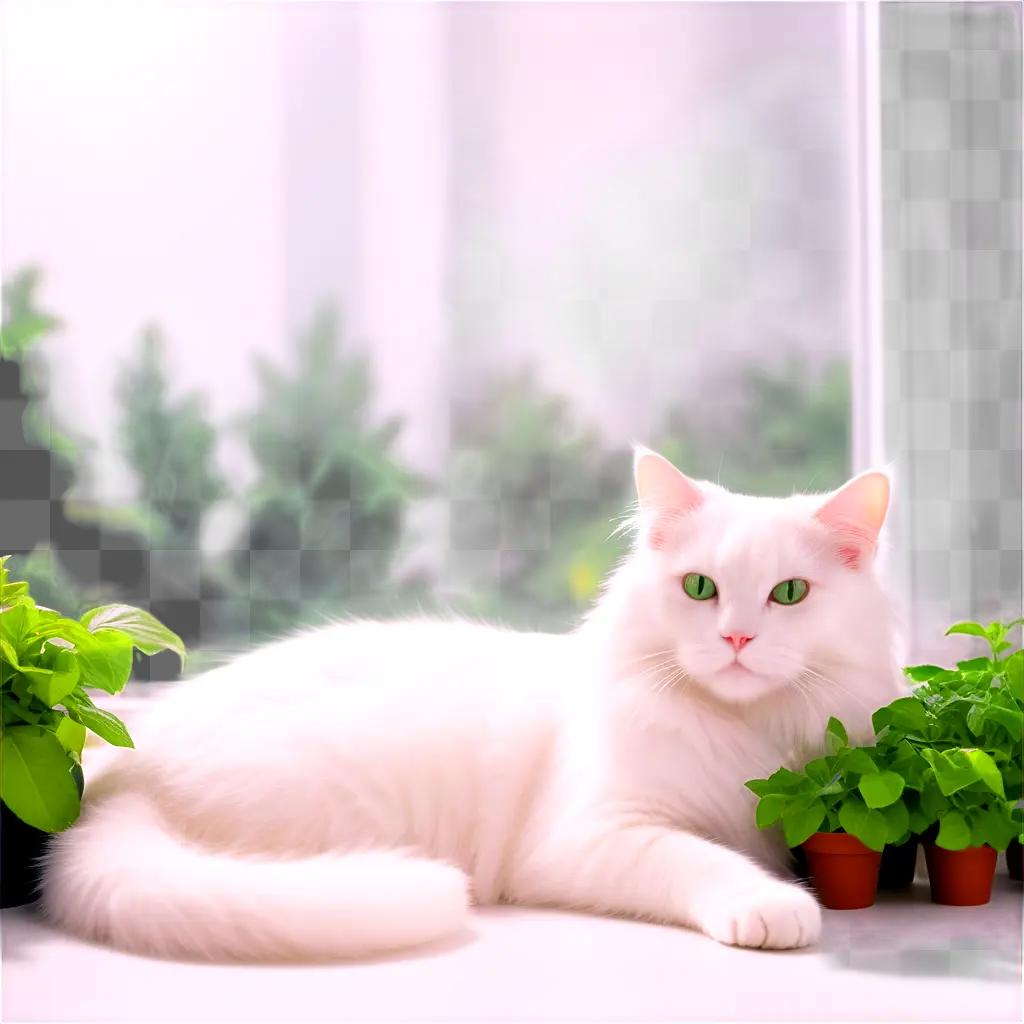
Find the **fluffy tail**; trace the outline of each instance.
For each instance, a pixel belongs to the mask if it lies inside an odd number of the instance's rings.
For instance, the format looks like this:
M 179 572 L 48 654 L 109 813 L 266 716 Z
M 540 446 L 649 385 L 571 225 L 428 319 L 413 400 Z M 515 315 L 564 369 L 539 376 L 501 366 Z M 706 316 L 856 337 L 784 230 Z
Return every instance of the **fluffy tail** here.
M 145 798 L 124 792 L 89 808 L 75 828 L 54 837 L 44 868 L 43 908 L 49 918 L 78 935 L 107 942 L 126 950 L 160 956 L 246 960 L 325 959 L 355 957 L 417 945 L 460 929 L 468 914 L 467 877 L 451 865 L 394 851 L 366 852 L 288 860 L 266 860 L 208 852 L 174 837 Z

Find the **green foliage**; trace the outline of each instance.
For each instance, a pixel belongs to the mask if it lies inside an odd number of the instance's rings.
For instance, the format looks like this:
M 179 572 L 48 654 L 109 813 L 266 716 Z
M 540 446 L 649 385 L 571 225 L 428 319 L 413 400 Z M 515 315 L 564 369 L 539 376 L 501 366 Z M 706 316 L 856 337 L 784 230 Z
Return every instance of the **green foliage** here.
M 163 362 L 163 339 L 155 327 L 143 331 L 135 360 L 122 369 L 115 389 L 121 406 L 119 433 L 121 448 L 137 483 L 139 500 L 145 512 L 150 513 L 150 542 L 157 546 L 198 551 L 201 518 L 209 506 L 228 492 L 224 480 L 214 464 L 216 432 L 204 413 L 201 397 L 193 393 L 176 400 L 170 397 Z
M 79 615 L 87 608 L 94 591 L 80 588 L 63 567 L 55 551 L 47 545 L 40 544 L 27 555 L 11 555 L 7 568 L 10 573 L 25 581 L 39 604 L 52 607 L 59 604 L 66 608 L 70 614 Z
M 259 631 L 275 632 L 292 625 L 301 613 L 286 601 L 275 602 L 274 596 L 290 593 L 301 583 L 303 600 L 325 611 L 356 607 L 366 595 L 398 595 L 402 582 L 393 578 L 394 558 L 402 536 L 404 516 L 411 499 L 422 489 L 422 482 L 403 466 L 394 451 L 402 422 L 395 417 L 376 423 L 372 408 L 370 368 L 364 355 L 345 353 L 340 347 L 337 317 L 331 308 L 324 306 L 298 340 L 296 355 L 287 372 L 261 358 L 257 364 L 261 393 L 258 406 L 247 419 L 248 441 L 260 475 L 249 497 L 249 535 L 237 547 L 252 549 L 251 576 L 244 590 L 271 597 L 253 609 L 253 626 Z M 294 579 L 283 579 L 286 570 L 255 552 L 308 552 L 300 565 L 289 567 Z
M 0 324 L 0 357 L 20 365 L 23 379 L 28 382 L 30 394 L 38 394 L 41 390 L 40 367 L 35 357 L 38 343 L 62 326 L 59 319 L 39 307 L 35 294 L 42 278 L 39 268 L 29 267 L 13 275 L 2 287 L 3 312 Z M 28 403 L 23 416 L 25 438 L 31 442 L 50 449 L 55 455 L 69 462 L 78 454 L 79 446 L 72 438 L 54 426 L 44 405 L 36 399 Z
M 911 813 L 904 796 L 907 781 L 895 768 L 899 761 L 895 751 L 876 747 L 849 747 L 846 728 L 834 717 L 829 720 L 825 732 L 825 746 L 829 753 L 808 762 L 798 773 L 782 767 L 767 779 L 749 780 L 745 786 L 760 797 L 754 817 L 759 828 L 767 828 L 781 823 L 789 847 L 797 847 L 818 831 L 850 833 L 873 850 L 881 850 L 887 843 L 902 843 L 910 833 Z
M 80 756 L 87 728 L 114 745 L 133 746 L 125 726 L 111 713 L 96 707 L 87 693 L 88 687 L 116 694 L 125 686 L 131 673 L 133 649 L 149 654 L 171 649 L 184 661 L 185 650 L 180 638 L 143 610 L 120 604 L 93 608 L 76 621 L 36 602 L 26 581 L 11 581 L 6 556 L 0 558 L 0 697 L 4 727 L 0 743 L 0 797 L 11 810 L 30 825 L 48 832 L 60 831 L 77 820 L 80 804 Z
M 13 276 L 3 287 L 3 317 L 0 329 L 0 357 L 14 361 L 21 361 L 32 346 L 45 336 L 60 327 L 60 321 L 52 315 L 40 309 L 36 304 L 35 295 L 41 276 L 39 268 L 26 268 Z
M 1022 624 L 1019 619 L 1009 623 L 994 622 L 986 626 L 973 622 L 956 623 L 946 635 L 969 635 L 985 640 L 990 655 L 962 660 L 953 669 L 929 664 L 910 666 L 903 671 L 916 684 L 912 696 L 900 698 L 877 710 L 872 719 L 879 745 L 902 749 L 904 771 L 914 771 L 913 784 L 920 797 L 921 817 L 914 830 L 919 831 L 938 823 L 938 845 L 953 849 L 986 843 L 1002 850 L 1020 828 L 1015 823 L 1014 804 L 1020 802 L 1022 793 L 1022 736 L 1024 730 L 1023 653 L 1007 639 L 1012 629 Z
M 992 656 L 963 660 L 952 670 L 933 665 L 908 666 L 905 674 L 918 683 L 912 695 L 894 700 L 874 713 L 875 746 L 851 748 L 843 724 L 832 717 L 824 733 L 825 756 L 809 762 L 800 773 L 782 769 L 767 779 L 752 780 L 746 785 L 761 798 L 755 817 L 761 829 L 781 822 L 789 845 L 796 846 L 816 831 L 847 831 L 875 850 L 937 826 L 936 844 L 952 850 L 985 843 L 1001 851 L 1021 829 L 1021 739 L 1024 716 L 1021 705 L 1022 654 L 1006 638 L 1020 620 L 1008 624 L 959 623 L 948 632 L 983 637 Z
M 801 354 L 793 352 L 779 368 L 755 365 L 743 369 L 737 383 L 741 399 L 736 410 L 727 406 L 715 415 L 706 402 L 698 402 L 699 416 L 690 402 L 669 413 L 663 436 L 654 447 L 690 475 L 715 480 L 738 492 L 768 495 L 789 495 L 795 489 L 830 490 L 847 480 L 849 464 L 850 382 L 846 360 L 833 360 L 816 373 Z
M 613 525 L 629 498 L 629 461 L 627 453 L 606 453 L 597 434 L 576 422 L 567 400 L 547 392 L 531 371 L 525 370 L 494 378 L 457 406 L 453 424 L 449 492 L 459 498 L 451 505 L 456 551 L 500 551 L 500 579 L 497 590 L 487 593 L 487 583 L 475 578 L 467 581 L 474 592 L 486 595 L 474 612 L 498 615 L 507 621 L 527 623 L 540 618 L 546 625 L 569 624 L 596 595 L 602 579 L 626 550 L 627 540 Z

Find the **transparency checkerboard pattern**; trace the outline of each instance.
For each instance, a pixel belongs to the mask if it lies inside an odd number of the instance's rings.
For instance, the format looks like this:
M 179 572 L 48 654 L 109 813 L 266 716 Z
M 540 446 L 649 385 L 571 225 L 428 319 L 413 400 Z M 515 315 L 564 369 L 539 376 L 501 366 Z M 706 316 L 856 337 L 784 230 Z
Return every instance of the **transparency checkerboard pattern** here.
M 916 651 L 925 651 L 954 619 L 1021 615 L 1021 475 L 1021 5 L 1015 2 L 971 3 L 898 3 L 881 4 L 882 171 L 884 266 L 885 421 L 898 476 L 895 547 L 907 594 L 912 595 L 909 623 Z

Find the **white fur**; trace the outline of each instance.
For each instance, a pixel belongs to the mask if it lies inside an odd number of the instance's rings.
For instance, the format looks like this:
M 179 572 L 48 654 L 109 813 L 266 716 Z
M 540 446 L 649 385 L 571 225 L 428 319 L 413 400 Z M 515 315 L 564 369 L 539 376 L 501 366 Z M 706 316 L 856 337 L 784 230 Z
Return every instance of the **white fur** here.
M 638 454 L 638 541 L 583 624 L 568 636 L 525 634 L 462 621 L 352 622 L 300 633 L 173 688 L 136 730 L 137 749 L 120 752 L 89 783 L 81 821 L 52 844 L 45 875 L 44 907 L 52 918 L 74 932 L 138 952 L 219 959 L 312 959 L 356 956 L 418 944 L 464 928 L 469 900 L 578 907 L 694 927 L 727 944 L 789 948 L 813 943 L 821 930 L 819 906 L 807 891 L 778 877 L 786 855 L 778 833 L 757 831 L 746 781 L 817 751 L 828 715 L 841 716 L 854 736 L 870 736 L 869 713 L 900 692 L 888 602 L 867 558 L 853 569 L 836 554 L 842 526 L 819 514 L 824 497 L 754 498 L 686 478 Z M 878 496 L 878 481 L 860 481 L 838 499 L 847 526 Z M 794 575 L 812 581 L 806 601 L 786 608 L 766 600 L 774 584 Z M 680 577 L 702 571 L 720 585 L 715 601 L 696 602 L 681 592 Z M 736 630 L 755 637 L 737 656 L 722 637 Z M 855 535 L 870 546 L 873 525 Z

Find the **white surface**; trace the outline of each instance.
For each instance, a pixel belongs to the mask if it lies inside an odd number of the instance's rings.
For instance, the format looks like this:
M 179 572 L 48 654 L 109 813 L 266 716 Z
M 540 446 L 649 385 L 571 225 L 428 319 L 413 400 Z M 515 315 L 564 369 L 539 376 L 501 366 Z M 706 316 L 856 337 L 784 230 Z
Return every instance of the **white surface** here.
M 227 966 L 144 959 L 78 941 L 49 929 L 27 908 L 3 912 L 3 1020 L 149 1021 L 154 1020 L 766 1020 L 1021 1020 L 1021 888 L 1000 873 L 991 905 L 975 908 L 943 908 L 930 903 L 926 884 L 918 881 L 911 896 L 883 896 L 874 909 L 827 913 L 822 946 L 799 952 L 761 952 L 724 947 L 689 931 L 635 922 L 518 908 L 479 911 L 469 934 L 420 952 L 350 964 L 307 966 Z

